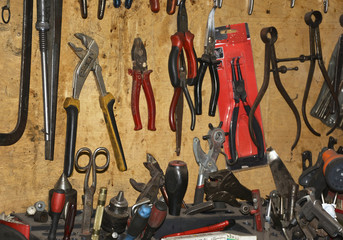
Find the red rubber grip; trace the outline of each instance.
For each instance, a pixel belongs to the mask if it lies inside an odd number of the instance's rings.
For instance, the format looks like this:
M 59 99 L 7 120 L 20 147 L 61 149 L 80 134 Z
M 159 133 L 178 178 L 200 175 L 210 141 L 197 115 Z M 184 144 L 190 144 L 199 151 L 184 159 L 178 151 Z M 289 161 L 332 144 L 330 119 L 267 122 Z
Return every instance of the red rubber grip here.
M 188 68 L 188 79 L 193 79 L 196 77 L 197 73 L 197 62 L 194 50 L 193 42 L 194 38 L 194 35 L 189 31 L 188 31 L 183 35 L 185 36 L 183 40 L 183 46 L 185 50 L 187 58 Z
M 132 83 L 131 103 L 131 109 L 135 126 L 134 129 L 135 131 L 142 129 L 142 125 L 140 115 L 139 106 L 139 102 L 140 92 L 142 81 L 142 77 L 141 72 L 130 69 L 128 71 L 129 75 L 131 75 L 133 80 Z
M 151 11 L 155 13 L 159 12 L 160 8 L 159 0 L 150 0 L 150 3 Z
M 155 125 L 156 111 L 155 101 L 153 92 L 150 80 L 150 75 L 152 71 L 153 70 L 150 70 L 143 72 L 143 88 L 146 98 L 148 110 L 148 130 L 155 131 L 156 129 Z
M 64 207 L 65 203 L 65 194 L 63 190 L 59 191 L 60 190 L 55 190 L 53 193 L 51 200 L 51 212 L 56 213 L 61 213 Z
M 182 93 L 182 88 L 174 88 L 174 94 L 171 103 L 169 113 L 169 123 L 171 130 L 175 132 L 176 130 L 175 113 L 176 108 L 177 104 L 179 98 L 181 93 Z

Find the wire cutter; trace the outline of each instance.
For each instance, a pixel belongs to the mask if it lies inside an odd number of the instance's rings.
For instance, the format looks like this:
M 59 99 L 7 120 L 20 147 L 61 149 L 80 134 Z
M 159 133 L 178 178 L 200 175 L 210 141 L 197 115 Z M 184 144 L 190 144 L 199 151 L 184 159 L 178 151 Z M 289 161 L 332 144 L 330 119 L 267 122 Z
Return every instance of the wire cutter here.
M 212 89 L 208 116 L 215 116 L 216 108 L 219 95 L 219 79 L 218 74 L 217 67 L 220 62 L 216 60 L 215 51 L 215 23 L 214 18 L 216 7 L 221 8 L 222 4 L 222 0 L 214 0 L 214 4 L 212 9 L 208 17 L 207 25 L 205 42 L 204 47 L 204 53 L 200 59 L 198 59 L 200 65 L 194 90 L 195 110 L 197 115 L 202 115 L 202 95 L 201 97 L 203 79 L 206 72 L 207 66 L 209 69 L 211 77 Z
M 134 130 L 138 130 L 142 129 L 142 125 L 140 116 L 139 105 L 139 100 L 141 87 L 142 85 L 146 97 L 148 109 L 148 130 L 156 131 L 155 125 L 156 109 L 154 96 L 150 80 L 150 75 L 153 70 L 148 70 L 147 63 L 147 57 L 146 50 L 142 41 L 140 38 L 135 38 L 134 41 L 131 52 L 131 56 L 133 63 L 133 68 L 128 70 L 129 75 L 131 75 L 133 79 L 132 85 L 131 106 L 132 113 L 135 126 Z
M 93 71 L 97 84 L 98 89 L 100 93 L 100 106 L 103 112 L 107 128 L 114 153 L 118 169 L 121 171 L 127 170 L 124 154 L 114 115 L 113 110 L 114 98 L 112 94 L 106 91 L 106 90 L 102 75 L 102 70 L 98 60 L 99 49 L 97 43 L 90 37 L 81 33 L 76 33 L 75 37 L 81 40 L 82 44 L 86 47 L 86 50 L 78 47 L 71 43 L 68 44 L 80 59 L 80 61 L 75 68 L 73 78 L 73 96 L 66 98 L 64 104 L 67 114 L 66 147 L 65 152 L 64 172 L 68 178 L 72 174 L 74 161 L 75 147 L 77 132 L 77 127 L 78 113 L 80 109 L 80 104 L 79 97 L 84 83 L 87 78 L 90 71 Z
M 235 58 L 233 58 L 231 62 L 232 76 L 233 98 L 235 103 L 234 108 L 232 113 L 232 117 L 230 125 L 229 136 L 229 146 L 231 158 L 228 164 L 232 165 L 236 163 L 238 159 L 238 156 L 236 148 L 236 134 L 238 118 L 239 111 L 240 105 L 240 101 L 242 101 L 246 115 L 249 116 L 251 108 L 247 100 L 247 94 L 245 88 L 245 84 L 242 75 L 239 61 L 241 57 L 238 57 L 236 62 L 237 72 L 237 78 L 236 76 L 236 72 L 234 64 Z M 253 132 L 256 138 L 258 145 L 257 144 L 258 152 L 258 158 L 263 160 L 264 154 L 264 144 L 262 131 L 260 126 L 257 120 L 253 114 Z
M 183 94 L 185 95 L 191 114 L 191 124 L 190 129 L 194 131 L 195 123 L 195 115 L 194 106 L 188 90 L 187 85 L 194 85 L 197 72 L 197 67 L 196 54 L 193 45 L 194 36 L 188 29 L 188 24 L 187 13 L 185 5 L 185 0 L 179 2 L 179 8 L 177 18 L 177 33 L 171 36 L 172 48 L 169 56 L 168 65 L 169 74 L 171 83 L 174 88 L 174 94 L 171 103 L 169 113 L 169 122 L 171 130 L 176 132 L 176 152 L 179 156 L 180 151 L 182 127 L 183 107 Z M 184 51 L 186 52 L 188 70 L 187 72 L 184 56 Z
M 81 228 L 81 233 L 82 239 L 90 239 L 91 232 L 90 227 L 91 223 L 91 219 L 93 211 L 93 199 L 96 188 L 97 181 L 96 172 L 104 172 L 108 168 L 110 161 L 110 154 L 107 148 L 103 147 L 98 147 L 93 153 L 88 147 L 84 147 L 79 149 L 76 155 L 76 159 L 75 166 L 76 171 L 83 173 L 85 173 L 84 188 L 84 195 L 83 212 Z M 99 155 L 103 155 L 106 157 L 106 161 L 104 165 L 100 166 L 96 164 L 96 159 Z M 79 164 L 81 155 L 86 155 L 89 157 L 87 166 L 82 166 Z M 89 179 L 92 171 L 92 181 L 89 187 Z

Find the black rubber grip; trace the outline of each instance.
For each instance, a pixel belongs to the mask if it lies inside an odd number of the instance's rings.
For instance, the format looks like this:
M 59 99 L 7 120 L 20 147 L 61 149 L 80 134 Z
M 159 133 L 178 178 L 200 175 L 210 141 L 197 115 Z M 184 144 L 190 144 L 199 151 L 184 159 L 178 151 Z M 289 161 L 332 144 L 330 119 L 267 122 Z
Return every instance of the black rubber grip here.
M 130 9 L 132 4 L 133 0 L 126 0 L 125 3 L 125 7 L 126 9 Z
M 264 155 L 264 141 L 263 137 L 262 130 L 257 120 L 253 114 L 253 120 L 252 124 L 254 133 L 258 144 L 258 146 L 256 146 L 258 149 L 258 157 L 259 159 L 263 159 Z M 249 105 L 244 105 L 245 110 L 248 116 L 249 116 L 251 109 Z
M 230 124 L 229 137 L 229 147 L 231 158 L 229 162 L 229 164 L 233 165 L 234 164 L 237 162 L 238 156 L 236 149 L 236 133 L 238 117 L 239 109 L 238 107 L 234 107 L 232 115 L 232 119 Z
M 70 105 L 65 109 L 67 113 L 67 118 L 66 139 L 65 151 L 64 168 L 64 174 L 68 177 L 70 177 L 73 171 L 74 164 L 75 148 L 75 147 L 77 132 L 78 111 L 78 110 L 76 106 L 72 105 Z
M 119 8 L 121 4 L 121 0 L 113 0 L 113 4 L 115 8 Z
M 211 95 L 209 106 L 209 110 L 208 115 L 211 116 L 215 116 L 217 103 L 218 101 L 219 95 L 219 91 L 220 87 L 219 84 L 219 80 L 217 68 L 217 63 L 211 63 L 209 66 L 209 70 L 211 77 L 212 90 Z
M 168 67 L 169 75 L 171 83 L 174 88 L 179 87 L 180 87 L 180 80 L 178 76 L 178 66 L 177 61 L 179 54 L 180 51 L 178 47 L 173 45 L 169 56 L 168 65 Z
M 198 187 L 198 185 L 195 190 L 194 199 L 194 205 L 198 204 L 203 202 L 204 194 L 204 189 L 203 185 L 202 187 Z
M 205 73 L 206 73 L 207 65 L 208 64 L 200 59 L 198 60 L 200 64 L 199 69 L 197 76 L 196 84 L 194 88 L 194 95 L 195 107 L 195 111 L 196 115 L 201 115 L 202 113 L 202 93 L 201 95 L 202 89 L 202 85 Z

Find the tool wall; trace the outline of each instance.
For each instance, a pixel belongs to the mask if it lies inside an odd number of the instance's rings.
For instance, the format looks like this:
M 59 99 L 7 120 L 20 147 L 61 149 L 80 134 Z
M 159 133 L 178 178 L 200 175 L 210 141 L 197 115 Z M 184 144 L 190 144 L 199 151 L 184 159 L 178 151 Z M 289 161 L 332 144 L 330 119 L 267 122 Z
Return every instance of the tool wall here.
M 100 187 L 107 187 L 109 196 L 113 196 L 123 190 L 130 205 L 134 204 L 139 194 L 129 183 L 130 177 L 139 182 L 147 182 L 151 178 L 148 171 L 143 165 L 148 153 L 154 156 L 164 172 L 171 160 L 181 160 L 187 163 L 189 175 L 188 186 L 184 202 L 193 202 L 199 167 L 196 162 L 193 152 L 193 137 L 201 139 L 209 130 L 208 125 L 218 126 L 220 121 L 218 111 L 214 117 L 208 116 L 207 111 L 211 94 L 211 83 L 210 74 L 205 74 L 202 88 L 203 114 L 197 115 L 195 129 L 190 131 L 191 119 L 188 106 L 184 103 L 181 151 L 178 157 L 175 152 L 175 133 L 170 130 L 169 121 L 169 107 L 174 91 L 170 83 L 168 71 L 168 58 L 171 48 L 170 38 L 177 30 L 177 13 L 169 16 L 166 12 L 166 1 L 160 1 L 160 12 L 152 13 L 148 0 L 134 0 L 130 9 L 124 7 L 114 8 L 112 1 L 107 1 L 103 20 L 97 19 L 98 1 L 89 1 L 88 3 L 88 18 L 82 19 L 79 1 L 63 1 L 63 9 L 57 105 L 57 113 L 54 161 L 45 160 L 45 150 L 41 61 L 38 32 L 35 28 L 37 12 L 35 1 L 33 7 L 32 54 L 28 114 L 26 127 L 23 135 L 18 142 L 9 146 L 0 146 L 0 177 L 2 181 L 0 188 L 0 211 L 11 212 L 25 212 L 27 207 L 40 200 L 48 202 L 48 193 L 63 172 L 67 118 L 63 104 L 66 98 L 72 96 L 73 90 L 72 86 L 74 70 L 79 60 L 67 43 L 76 42 L 75 33 L 83 33 L 93 38 L 99 46 L 99 61 L 107 91 L 113 94 L 115 101 L 113 110 L 126 159 L 127 171 L 121 172 L 117 167 L 102 111 L 99 105 L 99 96 L 94 75 L 89 73 L 80 94 L 80 107 L 77 132 L 76 151 L 82 147 L 89 147 L 92 151 L 101 146 L 110 150 L 110 164 L 107 171 L 97 175 L 97 194 Z M 295 1 L 295 6 L 291 9 L 289 0 L 256 0 L 252 14 L 248 15 L 247 1 L 234 1 L 224 0 L 221 8 L 216 10 L 215 23 L 216 27 L 246 22 L 249 26 L 256 78 L 257 90 L 261 87 L 264 75 L 264 52 L 265 46 L 260 37 L 261 28 L 274 26 L 278 32 L 278 39 L 275 45 L 278 58 L 297 57 L 302 54 L 306 55 L 310 52 L 309 41 L 309 31 L 304 19 L 305 14 L 312 10 L 321 11 L 323 18 L 320 26 L 323 60 L 326 68 L 337 41 L 343 30 L 339 22 L 339 18 L 343 12 L 343 4 L 341 0 L 330 0 L 327 14 L 323 9 L 323 1 L 315 0 Z M 273 147 L 290 171 L 294 179 L 298 179 L 302 171 L 301 153 L 309 149 L 315 155 L 327 144 L 329 137 L 325 134 L 331 129 L 309 113 L 316 101 L 324 80 L 318 66 L 316 67 L 307 103 L 308 119 L 314 129 L 320 133 L 320 137 L 313 135 L 306 127 L 301 117 L 302 126 L 300 139 L 294 150 L 290 150 L 296 134 L 296 122 L 290 109 L 278 91 L 271 76 L 269 88 L 260 104 L 260 108 L 266 147 Z M 18 113 L 22 35 L 23 5 L 21 1 L 11 1 L 11 18 L 8 24 L 0 23 L 0 68 L 1 72 L 0 91 L 0 133 L 12 132 L 17 121 Z M 135 132 L 131 109 L 131 94 L 132 78 L 127 71 L 132 68 L 131 50 L 134 40 L 137 36 L 141 38 L 146 49 L 148 69 L 152 71 L 150 79 L 154 94 L 156 106 L 156 131 L 148 130 L 148 110 L 143 90 L 140 96 L 140 112 L 143 128 Z M 194 35 L 194 48 L 199 58 L 204 50 L 204 42 L 208 15 L 213 5 L 213 0 L 187 0 L 188 28 Z M 281 80 L 291 99 L 300 113 L 310 62 L 286 62 L 288 68 L 298 67 L 298 71 L 289 71 L 285 74 L 281 74 Z M 270 169 L 267 165 L 234 172 L 236 176 L 242 184 L 251 189 L 260 189 L 262 196 L 269 194 L 275 187 Z M 78 192 L 78 209 L 81 209 L 84 175 L 74 171 L 69 178 L 70 183 Z M 338 139 L 338 145 L 342 145 L 342 129 L 337 129 L 330 135 Z M 225 169 L 225 159 L 221 154 L 217 161 L 218 169 Z M 202 147 L 206 153 L 209 147 L 206 141 L 200 140 Z M 189 87 L 192 97 L 193 87 Z

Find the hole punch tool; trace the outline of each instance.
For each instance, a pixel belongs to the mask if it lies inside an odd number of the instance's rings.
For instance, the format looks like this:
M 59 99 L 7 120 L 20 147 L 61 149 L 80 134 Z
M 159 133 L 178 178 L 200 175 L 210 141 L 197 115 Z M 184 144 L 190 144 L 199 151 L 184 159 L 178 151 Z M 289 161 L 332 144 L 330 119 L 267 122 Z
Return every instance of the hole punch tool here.
M 215 48 L 215 20 L 214 22 L 215 10 L 222 7 L 222 0 L 214 0 L 214 4 L 212 9 L 208 17 L 206 33 L 204 48 L 204 53 L 198 61 L 200 64 L 194 89 L 195 111 L 197 115 L 202 115 L 202 85 L 204 77 L 208 66 L 211 77 L 212 90 L 211 95 L 209 106 L 208 116 L 215 116 L 216 108 L 219 95 L 219 80 L 217 68 L 220 61 L 216 61 Z
M 99 20 L 103 19 L 105 11 L 106 5 L 106 0 L 99 0 L 98 4 L 98 8 L 97 17 Z M 80 0 L 80 4 L 81 14 L 82 18 L 85 19 L 88 17 L 87 4 L 87 0 Z
M 299 112 L 283 86 L 279 75 L 280 69 L 278 66 L 278 60 L 276 56 L 275 48 L 274 43 L 277 41 L 278 35 L 277 31 L 275 27 L 270 27 L 261 29 L 261 38 L 265 45 L 265 56 L 264 75 L 264 79 L 261 87 L 251 108 L 249 116 L 249 130 L 250 136 L 255 145 L 260 146 L 255 136 L 253 124 L 254 115 L 256 110 L 264 95 L 267 90 L 269 84 L 270 76 L 270 72 L 273 72 L 274 81 L 277 88 L 280 93 L 285 100 L 295 116 L 297 127 L 295 140 L 291 148 L 292 151 L 299 141 L 301 129 L 301 124 Z
M 10 0 L 7 0 L 6 6 L 5 4 L 2 8 L 2 11 L 1 16 L 4 23 L 7 24 L 9 23 L 11 17 L 10 4 Z M 6 11 L 7 13 L 7 19 L 6 16 Z
M 33 20 L 32 16 L 33 10 L 33 0 L 23 0 L 23 13 L 22 36 L 21 61 L 20 83 L 19 98 L 18 114 L 17 121 L 15 128 L 11 131 L 7 133 L 0 133 L 0 146 L 7 146 L 11 145 L 15 143 L 20 139 L 24 132 L 26 126 L 28 114 L 29 95 L 30 81 L 31 59 L 32 41 L 32 26 Z
M 103 112 L 106 124 L 118 169 L 121 171 L 126 171 L 127 169 L 126 163 L 122 146 L 113 111 L 114 99 L 113 95 L 106 90 L 102 74 L 102 70 L 98 59 L 99 49 L 97 44 L 94 39 L 81 33 L 76 33 L 75 37 L 79 39 L 86 48 L 87 49 L 80 48 L 71 43 L 69 45 L 80 60 L 75 69 L 73 79 L 73 96 L 65 99 L 64 106 L 67 113 L 67 119 L 66 140 L 65 153 L 64 172 L 68 178 L 71 175 L 73 170 L 75 147 L 77 132 L 78 113 L 80 110 L 80 104 L 79 97 L 83 86 L 90 72 L 93 71 L 97 84 L 98 89 L 100 93 L 100 106 Z
M 176 132 L 176 154 L 179 155 L 181 147 L 182 124 L 183 112 L 183 94 L 185 95 L 191 114 L 191 124 L 190 129 L 194 131 L 195 125 L 195 112 L 193 103 L 188 90 L 187 85 L 194 85 L 197 72 L 197 67 L 196 54 L 193 45 L 194 36 L 188 29 L 187 11 L 185 5 L 186 0 L 180 1 L 177 19 L 177 33 L 171 36 L 172 48 L 169 56 L 168 65 L 169 74 L 171 83 L 174 88 L 174 92 L 169 111 L 169 122 L 171 130 Z M 186 67 L 184 56 L 185 51 L 187 58 L 187 70 Z
M 140 116 L 139 105 L 139 100 L 141 87 L 142 85 L 145 94 L 148 108 L 148 130 L 155 131 L 156 129 L 155 125 L 156 111 L 155 101 L 153 92 L 150 80 L 150 75 L 153 70 L 148 70 L 147 63 L 147 57 L 146 50 L 142 41 L 140 38 L 135 38 L 132 48 L 131 52 L 131 56 L 133 63 L 133 68 L 128 70 L 129 75 L 131 75 L 133 80 L 132 84 L 131 107 L 134 122 L 135 126 L 134 130 L 138 130 L 142 129 L 142 125 Z
M 245 88 L 245 84 L 242 75 L 239 61 L 241 60 L 239 56 L 236 61 L 237 75 L 236 78 L 235 61 L 234 57 L 231 62 L 232 76 L 233 96 L 235 103 L 233 110 L 232 117 L 230 125 L 229 138 L 229 146 L 231 157 L 229 164 L 231 165 L 235 164 L 238 160 L 238 154 L 236 148 L 236 135 L 240 103 L 241 102 L 248 117 L 250 113 L 251 108 L 247 100 L 247 94 Z M 258 153 L 257 157 L 262 160 L 264 156 L 264 143 L 262 131 L 257 119 L 253 115 L 253 132 L 256 139 L 258 143 Z
M 76 156 L 75 167 L 76 171 L 81 172 L 85 172 L 84 189 L 84 194 L 83 213 L 81 227 L 81 233 L 80 235 L 86 239 L 90 239 L 91 233 L 90 227 L 91 223 L 91 219 L 93 210 L 93 199 L 96 188 L 97 180 L 96 172 L 104 172 L 108 168 L 110 161 L 110 154 L 106 147 L 100 147 L 96 149 L 93 153 L 89 148 L 83 147 L 78 150 Z M 106 157 L 106 161 L 104 165 L 100 166 L 96 164 L 96 159 L 99 155 L 103 155 Z M 89 157 L 87 166 L 81 166 L 79 163 L 82 155 L 86 155 Z M 89 187 L 89 179 L 92 171 L 92 181 Z

